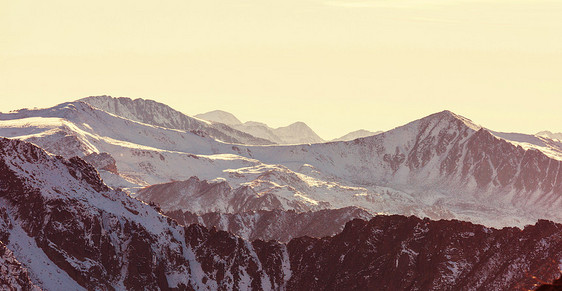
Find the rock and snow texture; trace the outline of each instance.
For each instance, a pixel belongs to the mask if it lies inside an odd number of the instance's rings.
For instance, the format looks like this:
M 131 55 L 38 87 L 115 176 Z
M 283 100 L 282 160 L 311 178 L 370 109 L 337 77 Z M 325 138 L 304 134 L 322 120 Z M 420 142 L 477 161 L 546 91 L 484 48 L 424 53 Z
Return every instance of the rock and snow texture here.
M 376 132 L 360 129 L 361 130 L 354 131 L 347 134 L 339 138 L 337 138 L 330 141 L 349 141 L 354 140 L 358 138 L 368 137 L 369 136 L 373 136 L 382 133 L 382 131 L 376 131 Z
M 251 242 L 223 231 L 210 230 L 200 225 L 182 226 L 157 212 L 154 208 L 128 196 L 123 192 L 110 189 L 101 181 L 94 168 L 79 158 L 69 160 L 48 154 L 36 146 L 16 140 L 0 139 L 0 235 L 7 249 L 0 244 L 1 260 L 9 263 L 0 268 L 0 282 L 27 284 L 31 290 L 35 286 L 49 290 L 81 290 L 104 289 L 137 290 L 141 289 L 164 290 L 398 290 L 406 289 L 445 290 L 471 289 L 494 290 L 530 289 L 539 280 L 550 281 L 559 275 L 559 263 L 562 259 L 562 225 L 544 221 L 523 229 L 509 228 L 498 230 L 460 221 L 438 221 L 400 216 L 377 216 L 369 221 L 357 219 L 347 223 L 343 231 L 332 237 L 317 238 L 305 237 L 292 239 L 288 244 L 258 240 Z
M 273 142 L 261 138 L 257 138 L 251 135 L 232 128 L 222 123 L 212 124 L 199 119 L 188 116 L 164 104 L 155 101 L 142 99 L 132 99 L 123 97 L 117 98 L 109 96 L 91 96 L 80 100 L 102 110 L 128 119 L 148 124 L 162 127 L 190 131 L 195 132 L 215 138 L 226 142 L 258 145 L 271 144 Z
M 557 150 L 557 142 L 541 137 L 491 132 L 452 112 L 443 111 L 380 134 L 351 141 L 294 145 L 252 146 L 225 143 L 197 133 L 147 124 L 111 114 L 81 102 L 70 102 L 46 109 L 17 111 L 0 115 L 0 135 L 32 142 L 51 152 L 68 158 L 77 155 L 93 163 L 109 186 L 127 188 L 135 193 L 139 188 L 154 185 L 152 193 L 159 197 L 162 208 L 168 211 L 180 209 L 200 214 L 216 211 L 228 212 L 282 209 L 286 210 L 309 211 L 356 206 L 373 213 L 413 215 L 435 219 L 461 219 L 492 226 L 523 226 L 544 218 L 562 222 L 562 214 L 554 209 L 562 208 L 562 157 Z M 212 191 L 199 191 L 205 188 L 201 181 L 212 186 Z M 194 198 L 198 203 L 183 203 Z
M 12 252 L 8 249 L 2 241 L 0 241 L 0 290 L 42 290 L 32 282 L 28 272 L 14 256 Z
M 540 221 L 533 226 L 528 226 L 523 229 L 516 228 L 492 229 L 462 221 L 432 221 L 413 217 L 395 216 L 378 216 L 369 221 L 355 220 L 347 223 L 342 233 L 330 238 L 317 239 L 305 237 L 293 239 L 287 246 L 291 265 L 292 276 L 287 289 L 310 290 L 528 290 L 543 282 L 549 282 L 558 277 L 560 273 L 559 264 L 562 254 L 562 225 L 546 221 Z
M 216 110 L 207 113 L 196 115 L 195 117 L 213 122 L 226 124 L 234 128 L 260 138 L 272 141 L 279 144 L 297 144 L 320 143 L 325 141 L 315 133 L 309 126 L 302 122 L 296 122 L 284 127 L 272 128 L 265 124 L 260 122 L 250 121 L 243 123 L 232 114 L 221 110 Z
M 185 212 L 178 210 L 166 213 L 166 215 L 174 219 L 181 224 L 186 225 L 198 223 L 209 228 L 215 227 L 220 230 L 224 230 L 237 235 L 245 239 L 252 241 L 259 239 L 264 241 L 275 240 L 286 243 L 294 238 L 306 236 L 313 237 L 321 237 L 332 236 L 342 231 L 346 222 L 356 219 L 370 220 L 373 215 L 362 209 L 354 207 L 349 207 L 338 209 L 331 209 L 309 212 L 303 212 L 276 210 L 267 211 L 263 210 L 257 211 L 237 213 L 234 214 L 215 212 L 199 215 L 189 212 Z
M 95 168 L 78 158 L 66 159 L 48 154 L 34 145 L 16 140 L 0 139 L 0 235 L 15 258 L 27 269 L 34 284 L 47 290 L 141 289 L 166 290 L 173 288 L 184 290 L 280 289 L 282 276 L 282 265 L 264 266 L 260 260 L 275 260 L 275 254 L 259 254 L 260 248 L 242 239 L 225 232 L 210 231 L 198 225 L 183 227 L 159 213 L 152 207 L 128 196 L 125 192 L 110 189 L 101 181 Z M 10 270 L 2 270 L 1 282 L 21 273 L 16 266 Z M 285 247 L 269 243 L 270 247 L 281 248 Z

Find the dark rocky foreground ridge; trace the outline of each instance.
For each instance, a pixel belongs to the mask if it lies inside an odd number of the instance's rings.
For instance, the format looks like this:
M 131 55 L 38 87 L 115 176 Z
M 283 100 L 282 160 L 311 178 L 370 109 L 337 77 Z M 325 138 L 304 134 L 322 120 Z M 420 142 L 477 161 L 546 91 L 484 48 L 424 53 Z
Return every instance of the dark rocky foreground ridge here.
M 69 160 L 48 154 L 34 145 L 16 140 L 0 139 L 0 240 L 6 246 L 1 259 L 18 260 L 22 265 L 7 270 L 2 267 L 0 282 L 11 282 L 15 278 L 28 285 L 23 290 L 31 289 L 35 285 L 47 290 L 75 289 L 218 290 L 367 290 L 517 290 L 533 288 L 540 281 L 551 281 L 559 276 L 559 265 L 562 258 L 562 225 L 542 220 L 523 229 L 509 228 L 498 230 L 460 221 L 437 221 L 401 216 L 377 216 L 369 221 L 357 219 L 347 223 L 343 231 L 332 237 L 318 238 L 304 237 L 293 239 L 287 244 L 257 240 L 250 242 L 227 232 L 210 229 L 195 224 L 184 227 L 159 213 L 152 207 L 106 186 L 92 166 L 77 157 Z
M 199 215 L 191 212 L 185 212 L 178 210 L 164 213 L 168 216 L 172 218 L 182 225 L 200 224 L 208 228 L 215 228 L 229 232 L 248 240 L 253 241 L 258 239 L 267 241 L 274 240 L 286 243 L 294 238 L 304 236 L 319 237 L 332 236 L 341 232 L 348 221 L 358 218 L 360 219 L 369 220 L 374 216 L 368 212 L 358 207 L 347 207 L 338 209 L 326 209 L 315 211 L 302 212 L 279 210 L 264 210 L 235 213 L 228 213 L 212 212 Z

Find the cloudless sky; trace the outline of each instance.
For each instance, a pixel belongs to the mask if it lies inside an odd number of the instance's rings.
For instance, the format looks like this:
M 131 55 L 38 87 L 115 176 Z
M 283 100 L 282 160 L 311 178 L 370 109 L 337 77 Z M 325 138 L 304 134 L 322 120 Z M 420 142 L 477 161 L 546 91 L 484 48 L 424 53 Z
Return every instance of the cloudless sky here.
M 256 120 L 277 128 L 296 121 L 304 121 L 325 139 L 335 138 L 357 129 L 387 130 L 432 113 L 448 109 L 494 130 L 533 133 L 546 129 L 562 133 L 562 1 L 528 0 L 240 0 L 130 1 L 62 1 L 0 0 L 0 112 L 27 107 L 46 107 L 92 95 L 107 95 L 154 99 L 190 115 L 221 109 L 231 112 L 243 121 Z

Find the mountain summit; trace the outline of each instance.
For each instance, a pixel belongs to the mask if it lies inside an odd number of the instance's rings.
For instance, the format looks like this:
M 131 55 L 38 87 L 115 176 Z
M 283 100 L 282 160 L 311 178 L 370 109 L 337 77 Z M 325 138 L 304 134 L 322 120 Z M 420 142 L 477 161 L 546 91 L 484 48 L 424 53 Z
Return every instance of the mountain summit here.
M 285 127 L 273 128 L 270 127 L 264 123 L 252 121 L 249 121 L 242 123 L 232 114 L 228 112 L 220 110 L 216 110 L 194 116 L 208 121 L 226 124 L 236 129 L 254 136 L 272 141 L 279 144 L 297 144 L 318 143 L 325 142 L 310 127 L 303 122 L 296 122 Z
M 93 96 L 78 100 L 89 104 L 92 106 L 124 118 L 152 125 L 175 129 L 198 132 L 202 132 L 214 138 L 225 142 L 247 144 L 265 145 L 274 143 L 265 139 L 255 137 L 250 134 L 234 129 L 225 124 L 220 123 L 216 124 L 210 124 L 199 119 L 188 116 L 164 104 L 152 100 L 138 99 L 132 99 L 124 97 L 115 98 L 110 96 Z
M 217 122 L 229 125 L 238 125 L 242 124 L 242 122 L 232 114 L 228 112 L 221 110 L 215 110 L 206 113 L 195 115 L 195 117 L 205 120 L 213 122 Z

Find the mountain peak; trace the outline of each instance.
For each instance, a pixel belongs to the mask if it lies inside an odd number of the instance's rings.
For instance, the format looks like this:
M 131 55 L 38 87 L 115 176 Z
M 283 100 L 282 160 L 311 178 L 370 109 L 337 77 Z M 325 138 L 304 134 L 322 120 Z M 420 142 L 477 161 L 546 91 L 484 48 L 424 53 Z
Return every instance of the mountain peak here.
M 310 129 L 310 128 L 306 123 L 299 121 L 293 123 L 286 127 L 301 128 L 306 129 Z
M 229 125 L 237 125 L 242 124 L 242 122 L 232 114 L 228 112 L 221 110 L 214 110 L 209 112 L 201 114 L 195 115 L 196 118 L 198 118 L 209 121 L 213 122 L 217 122 Z
M 320 137 L 305 123 L 300 121 L 291 124 L 287 126 L 274 129 L 275 134 L 292 144 L 307 143 L 320 143 L 325 141 Z
M 421 119 L 422 120 L 431 120 L 435 119 L 442 120 L 452 121 L 456 120 L 461 122 L 468 127 L 476 131 L 482 128 L 482 126 L 476 124 L 471 120 L 463 116 L 457 114 L 449 110 L 443 110 L 443 111 L 432 114 L 426 117 Z

